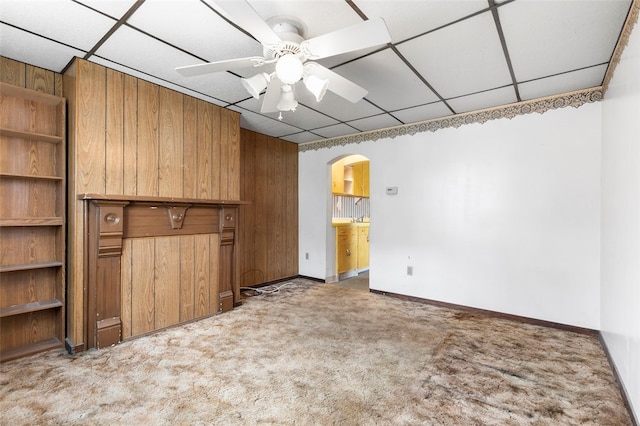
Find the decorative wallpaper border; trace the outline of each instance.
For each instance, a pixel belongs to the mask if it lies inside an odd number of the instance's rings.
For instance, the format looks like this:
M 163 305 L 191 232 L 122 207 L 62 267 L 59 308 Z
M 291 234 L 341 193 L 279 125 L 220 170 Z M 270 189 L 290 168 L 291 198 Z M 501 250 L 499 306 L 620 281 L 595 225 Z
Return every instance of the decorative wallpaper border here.
M 533 113 L 544 113 L 550 110 L 572 106 L 576 108 L 588 103 L 601 101 L 611 80 L 632 32 L 640 14 L 640 0 L 633 0 L 619 40 L 605 75 L 603 86 L 527 101 L 466 113 L 449 116 L 383 129 L 299 144 L 298 151 L 302 152 L 371 141 L 405 135 L 412 135 L 423 132 L 433 132 L 446 128 L 456 128 L 466 124 L 478 123 L 482 124 L 490 120 L 506 118 L 510 119 L 516 116 Z
M 633 0 L 631 7 L 623 28 L 622 32 L 615 49 L 608 68 L 605 75 L 603 86 L 603 93 L 605 93 L 612 78 L 616 68 L 620 61 L 624 49 L 628 43 L 632 31 L 638 20 L 640 12 L 640 0 Z
M 542 98 L 471 112 L 449 116 L 388 128 L 338 137 L 312 142 L 299 144 L 299 152 L 328 148 L 350 144 L 389 138 L 406 135 L 413 135 L 424 132 L 433 132 L 446 128 L 457 128 L 465 124 L 482 123 L 492 120 L 506 118 L 510 119 L 516 116 L 533 113 L 542 113 L 552 110 L 571 106 L 576 108 L 588 103 L 599 102 L 603 96 L 603 87 L 599 87 Z

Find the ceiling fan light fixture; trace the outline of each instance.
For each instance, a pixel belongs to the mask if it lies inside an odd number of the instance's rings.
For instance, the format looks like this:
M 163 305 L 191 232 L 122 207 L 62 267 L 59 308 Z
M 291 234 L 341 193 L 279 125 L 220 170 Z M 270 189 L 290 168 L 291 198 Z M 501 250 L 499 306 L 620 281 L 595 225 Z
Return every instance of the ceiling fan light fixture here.
M 260 73 L 248 78 L 242 78 L 241 82 L 243 86 L 254 98 L 259 99 L 260 93 L 267 88 L 270 78 L 266 73 Z
M 277 105 L 278 110 L 283 111 L 294 111 L 298 105 L 298 103 L 294 97 L 294 93 L 291 86 L 287 84 L 283 84 L 281 94 L 280 100 Z
M 317 102 L 320 102 L 324 96 L 327 90 L 330 81 L 321 78 L 314 75 L 307 75 L 303 80 L 305 86 L 314 96 Z
M 275 72 L 280 81 L 289 85 L 294 84 L 302 78 L 304 72 L 304 68 L 301 60 L 295 54 L 286 54 L 277 60 L 275 68 Z

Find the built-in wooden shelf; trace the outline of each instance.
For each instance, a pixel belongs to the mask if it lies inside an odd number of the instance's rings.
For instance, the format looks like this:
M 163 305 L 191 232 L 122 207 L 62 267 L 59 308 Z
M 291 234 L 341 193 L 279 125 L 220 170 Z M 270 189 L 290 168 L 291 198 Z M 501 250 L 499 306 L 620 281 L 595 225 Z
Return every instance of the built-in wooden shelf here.
M 60 261 L 50 261 L 48 262 L 39 262 L 23 264 L 5 265 L 0 265 L 0 272 L 10 272 L 30 270 L 61 267 L 64 264 Z
M 2 208 L 0 214 L 0 251 L 2 255 L 0 295 L 0 316 L 2 320 L 0 338 L 0 362 L 62 346 L 65 336 L 65 304 L 66 286 L 64 268 L 66 252 L 65 218 L 66 214 L 66 102 L 65 98 L 0 82 L 0 155 L 6 155 L 7 161 L 3 159 L 0 174 L 3 190 Z
M 22 174 L 14 173 L 0 172 L 0 177 L 9 178 L 27 179 L 40 180 L 47 180 L 60 181 L 64 179 L 63 177 L 59 176 L 52 176 L 34 175 Z
M 6 307 L 0 308 L 0 318 L 23 314 L 33 312 L 57 308 L 63 307 L 63 303 L 60 300 L 54 299 L 38 301 L 19 305 L 14 305 Z
M 30 217 L 26 218 L 0 218 L 0 226 L 5 227 L 17 227 L 40 226 L 59 226 L 63 225 L 64 221 L 63 217 Z
M 63 137 L 61 136 L 28 132 L 11 129 L 4 128 L 0 128 L 0 136 L 4 136 L 12 138 L 18 138 L 28 140 L 32 140 L 44 142 L 55 143 L 59 143 L 63 141 Z
M 8 361 L 25 356 L 62 347 L 62 343 L 57 337 L 53 337 L 41 341 L 8 349 L 3 349 L 0 352 L 0 361 L 3 362 Z

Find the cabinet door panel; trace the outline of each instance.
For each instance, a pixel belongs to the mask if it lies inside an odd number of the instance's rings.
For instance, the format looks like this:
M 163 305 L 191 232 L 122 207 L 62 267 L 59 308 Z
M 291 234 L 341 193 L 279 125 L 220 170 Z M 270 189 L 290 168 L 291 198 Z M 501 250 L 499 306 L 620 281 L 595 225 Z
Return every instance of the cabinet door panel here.
M 366 228 L 367 232 L 365 233 L 360 233 L 358 237 L 358 245 L 357 254 L 358 252 L 357 261 L 357 268 L 360 269 L 368 268 L 369 264 L 369 251 L 368 232 L 368 228 Z
M 344 194 L 344 161 L 340 160 L 332 164 L 332 192 L 338 194 Z

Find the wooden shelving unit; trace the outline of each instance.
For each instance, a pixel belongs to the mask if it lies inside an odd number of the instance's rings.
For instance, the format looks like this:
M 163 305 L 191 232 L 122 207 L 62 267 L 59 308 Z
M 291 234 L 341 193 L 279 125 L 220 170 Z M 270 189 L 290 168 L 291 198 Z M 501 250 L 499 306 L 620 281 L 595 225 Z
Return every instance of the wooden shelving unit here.
M 65 99 L 51 95 L 6 84 L 0 82 L 0 200 L 0 311 L 0 362 L 63 346 L 64 338 L 65 274 L 65 187 L 66 177 L 65 142 Z

